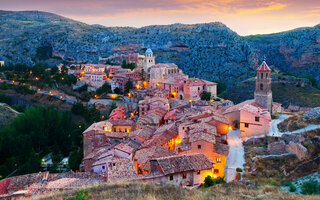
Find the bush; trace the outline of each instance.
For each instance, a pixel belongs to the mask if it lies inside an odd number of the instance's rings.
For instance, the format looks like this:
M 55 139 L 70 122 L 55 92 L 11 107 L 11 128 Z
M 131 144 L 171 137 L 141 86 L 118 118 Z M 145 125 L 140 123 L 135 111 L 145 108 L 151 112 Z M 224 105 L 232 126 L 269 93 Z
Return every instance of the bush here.
M 289 191 L 291 192 L 295 192 L 296 191 L 296 187 L 291 183 L 289 186 Z
M 88 193 L 87 189 L 86 191 L 82 190 L 81 190 L 75 195 L 77 196 L 66 199 L 68 200 L 87 200 L 88 198 L 87 199 Z
M 10 100 L 11 99 L 7 96 L 3 94 L 0 94 L 0 103 L 5 103 L 9 104 Z
M 320 185 L 317 181 L 311 180 L 308 181 L 303 183 L 302 190 L 302 194 L 310 194 L 308 195 L 315 194 L 319 194 L 320 186 Z
M 204 181 L 204 183 L 200 184 L 199 188 L 207 188 L 215 185 L 220 184 L 226 183 L 226 180 L 225 182 L 224 177 L 219 177 L 216 179 L 212 179 L 212 177 L 211 176 L 207 176 Z
M 211 97 L 211 92 L 209 92 L 203 91 L 200 96 L 202 101 L 203 100 L 209 101 Z
M 240 168 L 236 168 L 236 171 L 238 172 L 242 172 L 244 171 Z

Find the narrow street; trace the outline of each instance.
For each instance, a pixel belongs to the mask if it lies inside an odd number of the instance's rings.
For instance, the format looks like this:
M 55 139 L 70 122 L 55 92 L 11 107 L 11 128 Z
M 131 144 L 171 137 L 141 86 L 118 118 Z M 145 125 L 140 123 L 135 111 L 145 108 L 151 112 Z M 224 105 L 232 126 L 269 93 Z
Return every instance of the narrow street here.
M 237 130 L 229 130 L 227 142 L 228 140 L 229 150 L 229 154 L 226 161 L 226 178 L 227 182 L 230 182 L 234 180 L 236 173 L 236 168 L 240 168 L 243 169 L 244 159 L 244 150 L 241 137 L 240 136 L 240 131 L 239 129 Z

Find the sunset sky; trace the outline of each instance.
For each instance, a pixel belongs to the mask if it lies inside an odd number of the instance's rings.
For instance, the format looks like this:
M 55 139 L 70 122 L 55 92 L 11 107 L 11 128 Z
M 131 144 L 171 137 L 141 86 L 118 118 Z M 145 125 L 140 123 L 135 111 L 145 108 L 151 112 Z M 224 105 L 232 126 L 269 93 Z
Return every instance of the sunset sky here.
M 7 10 L 38 10 L 51 12 L 78 20 L 90 24 L 99 24 L 107 26 L 129 26 L 138 27 L 157 24 L 157 25 L 177 23 L 186 23 L 188 24 L 220 21 L 241 35 L 258 34 L 277 32 L 305 26 L 313 26 L 320 23 L 320 0 L 236 0 L 0 0 L 0 9 Z

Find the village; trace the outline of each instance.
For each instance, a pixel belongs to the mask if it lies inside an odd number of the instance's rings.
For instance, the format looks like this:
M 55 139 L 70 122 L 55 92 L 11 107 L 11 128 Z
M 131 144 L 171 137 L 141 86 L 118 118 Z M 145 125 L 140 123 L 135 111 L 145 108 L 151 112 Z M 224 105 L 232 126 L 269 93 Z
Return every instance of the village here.
M 78 172 L 70 172 L 58 174 L 44 173 L 14 177 L 9 180 L 5 179 L 0 189 L 8 191 L 12 193 L 23 190 L 35 193 L 40 193 L 63 187 L 74 187 L 84 184 L 99 182 L 113 183 L 124 181 L 152 182 L 157 183 L 168 183 L 191 188 L 195 188 L 201 185 L 208 176 L 228 182 L 241 180 L 245 161 L 242 141 L 269 136 L 274 136 L 275 132 L 272 116 L 278 115 L 284 111 L 280 103 L 273 102 L 271 86 L 271 69 L 264 59 L 256 70 L 254 99 L 245 101 L 235 105 L 230 101 L 217 97 L 217 83 L 197 78 L 189 77 L 174 63 L 155 63 L 155 57 L 151 49 L 147 49 L 144 55 L 135 54 L 129 55 L 115 55 L 108 58 L 100 58 L 100 64 L 73 64 L 66 67 L 69 75 L 77 76 L 77 82 L 73 86 L 74 90 L 88 84 L 88 90 L 95 91 L 106 83 L 111 86 L 111 92 L 103 97 L 95 95 L 91 103 L 96 106 L 104 107 L 104 98 L 108 102 L 112 101 L 121 102 L 110 114 L 106 120 L 93 123 L 82 133 L 83 141 L 83 159 Z M 305 148 L 299 144 L 293 143 L 286 151 L 300 157 Z M 59 71 L 64 70 L 64 64 L 58 66 Z

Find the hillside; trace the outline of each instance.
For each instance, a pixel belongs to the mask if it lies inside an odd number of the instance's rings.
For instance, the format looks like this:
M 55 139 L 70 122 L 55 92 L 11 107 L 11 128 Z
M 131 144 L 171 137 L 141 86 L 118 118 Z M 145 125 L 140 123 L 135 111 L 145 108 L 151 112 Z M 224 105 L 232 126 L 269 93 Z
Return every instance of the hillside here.
M 0 127 L 10 124 L 19 113 L 6 104 L 4 103 L 0 103 Z
M 116 54 L 137 53 L 143 53 L 147 47 L 152 48 L 156 56 L 156 62 L 174 62 L 188 75 L 205 79 L 211 81 L 224 81 L 229 89 L 241 82 L 255 75 L 254 68 L 260 64 L 264 54 L 267 58 L 267 63 L 274 66 L 284 72 L 288 72 L 295 75 L 312 75 L 316 84 L 320 87 L 320 25 L 314 27 L 302 28 L 280 33 L 242 37 L 220 22 L 189 25 L 185 24 L 157 25 L 139 28 L 123 27 L 106 27 L 98 25 L 89 25 L 53 14 L 39 11 L 23 11 L 19 12 L 7 11 L 0 11 L 0 25 L 3 31 L 0 32 L 0 60 L 4 59 L 8 63 L 26 63 L 31 65 L 37 62 L 46 62 L 52 65 L 63 61 L 84 63 L 89 62 L 98 62 L 99 56 L 108 56 Z M 230 99 L 236 101 L 239 99 Z
M 291 200 L 298 199 L 313 200 L 320 199 L 319 197 L 311 196 L 306 196 L 294 194 L 289 194 L 281 191 L 275 187 L 266 187 L 258 188 L 254 186 L 248 186 L 244 184 L 234 183 L 218 185 L 205 189 L 196 189 L 192 190 L 168 184 L 133 183 L 118 183 L 116 184 L 102 184 L 83 188 L 84 191 L 88 191 L 87 199 L 126 199 L 149 200 L 155 199 L 160 200 L 194 199 L 201 200 L 217 199 L 221 200 L 246 199 L 258 199 L 265 200 L 274 199 Z M 27 199 L 38 199 L 42 200 L 59 199 L 64 199 L 76 196 L 77 190 L 64 190 L 41 196 L 36 196 Z

